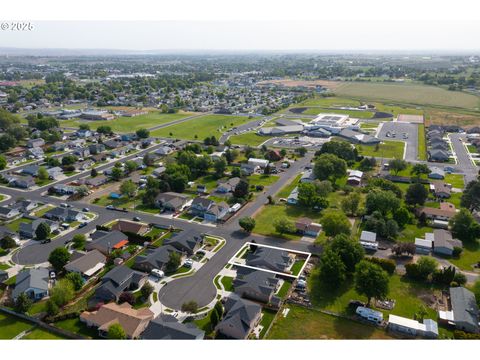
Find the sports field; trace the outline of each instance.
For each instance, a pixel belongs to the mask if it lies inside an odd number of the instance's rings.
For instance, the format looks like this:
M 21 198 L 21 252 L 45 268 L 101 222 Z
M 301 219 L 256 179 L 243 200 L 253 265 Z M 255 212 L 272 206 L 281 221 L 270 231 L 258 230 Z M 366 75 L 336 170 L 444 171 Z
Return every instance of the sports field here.
M 378 83 L 356 82 L 343 82 L 335 89 L 335 93 L 340 96 L 359 98 L 367 100 L 382 100 L 421 105 L 430 105 L 471 109 L 480 107 L 480 98 L 474 95 L 456 91 L 449 91 L 439 87 L 416 84 L 394 84 Z
M 151 136 L 167 137 L 192 140 L 197 139 L 202 140 L 207 137 L 212 135 L 218 138 L 229 129 L 252 121 L 252 119 L 247 116 L 214 115 L 213 115 L 205 115 L 180 124 L 170 126 L 151 132 Z
M 81 124 L 88 124 L 91 129 L 96 129 L 100 126 L 107 125 L 111 127 L 114 132 L 121 133 L 126 133 L 133 132 L 140 128 L 152 128 L 152 127 L 170 122 L 194 115 L 193 113 L 181 112 L 174 114 L 165 114 L 157 111 L 153 111 L 147 114 L 134 117 L 122 117 L 112 120 L 98 121 L 74 120 L 66 120 L 60 121 L 60 126 L 67 127 L 77 127 Z

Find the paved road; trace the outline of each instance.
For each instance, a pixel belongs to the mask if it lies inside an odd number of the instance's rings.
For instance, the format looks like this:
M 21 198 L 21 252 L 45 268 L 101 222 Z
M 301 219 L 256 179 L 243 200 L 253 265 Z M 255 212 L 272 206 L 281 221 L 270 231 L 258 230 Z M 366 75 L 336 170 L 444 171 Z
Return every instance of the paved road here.
M 464 145 L 464 141 L 466 140 L 466 134 L 457 133 L 453 133 L 449 135 L 455 154 L 457 158 L 457 164 L 454 166 L 462 170 L 465 175 L 465 183 L 471 182 L 477 178 L 479 168 L 473 164 L 467 151 Z

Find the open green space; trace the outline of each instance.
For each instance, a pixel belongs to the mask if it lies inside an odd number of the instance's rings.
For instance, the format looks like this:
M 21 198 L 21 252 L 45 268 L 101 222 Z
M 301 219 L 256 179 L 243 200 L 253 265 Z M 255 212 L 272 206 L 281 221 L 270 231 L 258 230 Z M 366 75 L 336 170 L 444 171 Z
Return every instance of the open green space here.
M 357 98 L 365 100 L 391 101 L 419 105 L 427 105 L 473 109 L 479 106 L 479 97 L 459 91 L 449 91 L 440 87 L 409 83 L 398 84 L 373 82 L 342 82 L 334 91 L 336 95 L 347 97 Z
M 250 176 L 249 175 L 248 180 L 250 185 L 259 186 L 265 186 L 263 187 L 269 186 L 275 183 L 279 178 L 279 176 L 273 175 L 254 174 Z
M 157 111 L 153 111 L 146 114 L 133 117 L 120 117 L 116 119 L 100 121 L 76 120 L 66 120 L 60 121 L 60 126 L 65 127 L 77 127 L 81 124 L 88 124 L 91 128 L 95 130 L 100 126 L 110 126 L 114 132 L 123 133 L 129 133 L 141 128 L 149 128 L 181 119 L 195 114 L 192 113 L 182 112 L 174 114 L 165 114 Z
M 282 285 L 278 291 L 276 295 L 280 298 L 285 298 L 292 284 L 291 281 L 287 280 L 285 280 Z
M 419 126 L 418 124 L 418 159 L 421 160 L 427 160 L 426 147 L 425 128 L 424 124 L 420 124 Z
M 370 119 L 374 117 L 374 112 L 370 111 L 357 110 L 335 109 L 323 107 L 309 107 L 300 114 L 305 115 L 316 115 L 321 113 L 340 114 L 348 115 L 353 118 Z
M 460 174 L 445 174 L 444 182 L 451 184 L 453 188 L 463 189 L 464 187 L 464 176 Z
M 292 266 L 290 270 L 293 276 L 294 275 L 298 275 L 302 268 L 305 263 L 305 260 L 303 259 L 299 259 L 301 260 L 296 260 L 294 264 Z
M 230 140 L 232 144 L 245 145 L 255 147 L 260 145 L 264 142 L 273 137 L 271 136 L 263 136 L 259 135 L 254 132 L 248 132 L 239 135 L 235 135 L 230 137 L 229 140 Z
M 298 186 L 300 180 L 302 176 L 302 174 L 299 174 L 289 183 L 285 186 L 278 192 L 276 196 L 279 198 L 287 198 L 296 186 Z
M 375 145 L 356 145 L 359 154 L 365 156 L 372 157 L 395 158 L 403 159 L 404 149 L 405 143 L 398 141 L 384 141 L 377 146 Z
M 385 331 L 372 326 L 360 323 L 340 317 L 331 316 L 314 309 L 307 309 L 299 306 L 291 305 L 287 316 L 279 315 L 276 320 L 267 336 L 268 339 L 365 339 L 392 339 Z
M 25 218 L 19 218 L 15 220 L 7 224 L 6 223 L 6 227 L 13 231 L 18 232 L 20 224 L 23 223 L 31 223 L 32 221 L 32 220 Z
M 323 97 L 319 96 L 311 99 L 308 99 L 291 107 L 299 107 L 318 106 L 331 107 L 350 106 L 352 107 L 361 105 L 361 103 L 357 100 L 350 99 L 346 98 L 336 97 Z
M 262 312 L 262 317 L 260 323 L 262 327 L 262 329 L 259 335 L 259 339 L 263 339 L 266 333 L 275 317 L 277 313 L 278 312 L 268 309 L 264 309 Z
M 216 136 L 217 140 L 225 132 L 233 127 L 252 121 L 253 120 L 246 116 L 213 115 L 212 115 L 207 115 L 198 117 L 183 123 L 166 127 L 161 129 L 156 130 L 150 133 L 152 136 L 194 140 L 197 139 L 202 140 L 210 136 Z
M 411 243 L 415 241 L 415 238 L 423 238 L 425 237 L 425 233 L 432 232 L 433 232 L 433 228 L 432 228 L 428 226 L 423 226 L 415 224 L 407 224 L 401 231 L 398 236 L 397 241 L 400 242 L 409 242 Z
M 472 243 L 464 243 L 463 250 L 459 258 L 455 258 L 449 259 L 449 261 L 463 270 L 472 271 L 474 270 L 473 266 L 480 262 L 480 245 L 477 241 Z

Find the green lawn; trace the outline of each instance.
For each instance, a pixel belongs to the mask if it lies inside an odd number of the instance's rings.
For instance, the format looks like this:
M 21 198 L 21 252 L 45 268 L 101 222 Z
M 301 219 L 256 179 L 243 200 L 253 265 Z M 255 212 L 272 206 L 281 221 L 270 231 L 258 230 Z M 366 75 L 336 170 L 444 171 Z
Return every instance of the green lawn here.
M 368 119 L 373 118 L 374 112 L 369 111 L 353 110 L 334 109 L 325 107 L 309 107 L 300 114 L 309 115 L 316 115 L 321 113 L 342 114 L 348 115 L 353 118 Z
M 55 207 L 56 206 L 51 205 L 47 205 L 45 206 L 39 210 L 35 212 L 34 211 L 34 216 L 41 217 L 47 212 Z
M 263 339 L 267 331 L 275 317 L 277 313 L 278 312 L 268 309 L 264 309 L 262 312 L 262 317 L 260 323 L 261 326 L 263 327 L 261 332 L 260 333 L 258 338 Z
M 374 145 L 356 145 L 359 154 L 365 156 L 371 157 L 396 158 L 403 159 L 404 149 L 405 143 L 400 141 L 384 141 L 379 144 L 378 148 Z
M 214 176 L 210 174 L 209 174 L 202 177 L 198 178 L 194 181 L 194 185 L 190 188 L 186 189 L 191 192 L 196 192 L 197 186 L 198 185 L 204 185 L 209 193 L 216 189 L 218 181 L 225 180 L 226 180 L 226 178 L 218 179 Z
M 420 124 L 419 126 L 418 124 L 418 159 L 421 160 L 427 160 L 426 149 L 425 127 L 424 124 Z
M 290 270 L 291 270 L 292 275 L 297 276 L 295 275 L 299 275 L 299 273 L 305 263 L 305 260 L 303 259 L 299 260 L 296 260 L 294 264 L 292 266 Z
M 276 196 L 279 198 L 287 198 L 296 186 L 298 186 L 298 184 L 302 176 L 302 174 L 299 174 L 298 176 L 285 186 L 278 192 Z
M 264 142 L 273 137 L 271 136 L 263 136 L 259 135 L 254 132 L 247 132 L 249 133 L 245 133 L 238 135 L 231 136 L 229 139 L 230 140 L 232 144 L 245 145 L 255 147 L 260 145 Z
M 449 183 L 453 186 L 451 187 L 462 189 L 464 188 L 464 176 L 460 174 L 445 174 L 445 179 L 443 180 L 447 183 Z
M 251 121 L 253 120 L 246 116 L 213 115 L 212 115 L 207 115 L 187 121 L 187 122 L 152 131 L 151 136 L 167 137 L 193 140 L 195 139 L 202 140 L 207 137 L 213 135 L 219 138 L 225 132 L 231 128 Z
M 379 125 L 379 123 L 368 123 L 364 122 L 366 123 L 361 123 L 360 126 L 361 129 L 376 129 Z
M 282 339 L 286 340 L 295 339 L 391 339 L 391 337 L 384 331 L 373 326 L 355 322 L 350 320 L 325 314 L 313 309 L 307 309 L 299 306 L 291 305 L 289 308 L 289 312 L 285 318 L 280 313 L 266 338 L 271 339 Z
M 464 243 L 464 247 L 462 253 L 458 259 L 453 258 L 448 260 L 463 270 L 472 271 L 474 270 L 473 265 L 477 264 L 480 260 L 480 245 L 478 241 L 473 243 Z
M 298 104 L 294 105 L 290 107 L 300 107 L 317 106 L 332 107 L 351 106 L 353 107 L 361 105 L 359 101 L 347 98 L 335 97 L 334 96 L 330 97 L 323 97 L 319 96 L 314 98 L 306 100 Z
M 13 338 L 22 332 L 31 329 L 34 325 L 13 316 L 7 315 L 3 313 L 0 313 L 0 339 L 11 339 Z
M 249 175 L 248 180 L 250 185 L 258 186 L 260 185 L 266 187 L 271 185 L 278 181 L 279 177 L 280 176 L 272 175 L 254 174 L 250 176 Z
M 62 320 L 55 323 L 53 325 L 61 329 L 68 330 L 68 331 L 82 335 L 88 338 L 98 338 L 98 332 L 96 329 L 87 327 L 78 317 L 75 318 Z
M 152 111 L 147 114 L 134 117 L 120 117 L 114 120 L 96 121 L 74 120 L 68 120 L 60 121 L 60 126 L 67 127 L 77 127 L 81 124 L 88 123 L 91 128 L 96 130 L 100 126 L 110 126 L 114 132 L 121 133 L 129 133 L 141 128 L 151 128 L 155 126 L 167 123 L 193 115 L 193 113 L 182 112 L 174 114 L 164 114 L 157 111 Z
M 292 284 L 291 281 L 287 280 L 285 280 L 282 285 L 278 291 L 276 295 L 281 298 L 284 299 L 287 294 Z
M 228 291 L 232 292 L 234 291 L 233 282 L 233 277 L 225 276 L 224 275 L 221 279 L 221 282 L 225 290 Z
M 432 228 L 428 226 L 419 226 L 415 224 L 407 224 L 403 230 L 400 233 L 397 239 L 397 241 L 402 242 L 414 242 L 416 237 L 417 238 L 424 238 L 426 232 L 433 232 L 433 228 Z
M 476 146 L 472 145 L 467 145 L 467 148 L 470 153 L 478 153 L 478 150 Z
M 7 228 L 8 228 L 13 231 L 18 232 L 20 224 L 23 223 L 31 223 L 32 221 L 32 220 L 25 218 L 19 218 L 7 224 L 6 223 Z
M 34 330 L 24 337 L 21 339 L 34 340 L 60 340 L 69 339 L 67 338 L 39 328 L 34 329 Z

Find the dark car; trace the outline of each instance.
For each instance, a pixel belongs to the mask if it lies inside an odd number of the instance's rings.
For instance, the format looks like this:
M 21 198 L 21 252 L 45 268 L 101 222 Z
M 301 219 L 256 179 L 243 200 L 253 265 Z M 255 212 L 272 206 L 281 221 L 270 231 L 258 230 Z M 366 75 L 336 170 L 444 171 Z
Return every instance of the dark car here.
M 87 224 L 86 222 L 83 222 L 79 224 L 78 228 L 82 228 L 88 225 Z
M 133 220 L 138 222 L 141 221 L 141 218 L 137 216 L 136 216 L 132 218 L 134 219 Z
M 41 244 L 46 244 L 51 242 L 51 239 L 47 238 L 49 239 L 45 239 L 41 241 Z

